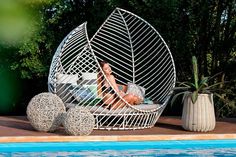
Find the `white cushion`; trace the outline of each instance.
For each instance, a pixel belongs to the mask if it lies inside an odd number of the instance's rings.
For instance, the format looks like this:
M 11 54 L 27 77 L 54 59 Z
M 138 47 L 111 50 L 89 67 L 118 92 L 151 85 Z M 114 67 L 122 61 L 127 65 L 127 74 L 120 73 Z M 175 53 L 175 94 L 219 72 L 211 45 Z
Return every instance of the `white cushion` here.
M 86 108 L 90 110 L 93 113 L 99 114 L 100 113 L 109 115 L 110 114 L 125 114 L 123 113 L 129 114 L 136 113 L 137 111 L 131 108 L 126 109 L 128 108 L 126 107 L 114 110 L 109 110 L 101 106 L 87 106 Z M 158 108 L 159 106 L 160 108 L 160 104 L 151 104 L 149 105 L 145 104 L 141 104 L 139 105 L 135 105 L 134 107 L 141 110 L 153 110 Z M 73 104 L 73 103 L 71 104 L 67 103 L 66 106 L 68 108 L 76 106 L 78 104 Z
M 78 75 L 71 75 L 67 74 L 57 73 L 56 76 L 57 82 L 60 83 L 65 83 L 63 84 L 68 83 L 75 85 L 77 85 Z
M 134 107 L 141 110 L 153 110 L 161 106 L 159 105 L 161 104 L 142 104 L 138 105 L 135 105 Z
M 88 80 L 97 79 L 97 73 L 93 73 L 85 72 L 86 73 L 82 73 L 82 79 L 84 80 Z
M 152 104 L 148 105 L 144 104 L 139 104 L 141 105 L 135 105 L 134 107 L 141 110 L 146 110 L 144 111 L 149 110 L 153 110 L 159 107 L 161 105 L 156 104 Z M 126 113 L 128 114 L 137 112 L 137 111 L 131 108 L 123 107 L 125 108 L 120 108 L 112 111 L 113 114 L 121 114 Z

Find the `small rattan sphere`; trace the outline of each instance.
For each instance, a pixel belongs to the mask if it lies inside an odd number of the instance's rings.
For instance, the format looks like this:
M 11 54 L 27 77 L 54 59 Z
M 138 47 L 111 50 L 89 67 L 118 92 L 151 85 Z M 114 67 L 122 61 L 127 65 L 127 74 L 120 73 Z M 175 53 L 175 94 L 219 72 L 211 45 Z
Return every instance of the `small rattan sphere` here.
M 75 108 L 70 108 L 67 112 L 64 118 L 64 127 L 66 132 L 71 135 L 89 135 L 93 130 L 95 124 L 95 120 L 93 116 L 90 112 L 90 111 L 83 107 L 77 106 L 73 107 Z
M 46 132 L 52 132 L 56 130 L 62 123 L 63 119 L 63 115 L 66 111 L 64 104 L 60 98 L 56 95 L 51 93 L 45 92 L 46 93 L 41 93 L 33 97 L 28 104 L 26 114 L 27 112 L 27 117 L 31 124 L 36 130 Z

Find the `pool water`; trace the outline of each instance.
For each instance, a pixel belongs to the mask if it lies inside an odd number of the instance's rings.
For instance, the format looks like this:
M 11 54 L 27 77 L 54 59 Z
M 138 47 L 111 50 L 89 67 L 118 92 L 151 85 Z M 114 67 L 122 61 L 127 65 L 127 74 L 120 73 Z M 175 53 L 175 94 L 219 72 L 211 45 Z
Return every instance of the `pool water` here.
M 19 157 L 48 157 L 46 156 L 55 157 L 63 157 L 68 156 L 72 157 L 77 156 L 118 156 L 181 156 L 205 156 L 209 157 L 216 156 L 221 156 L 236 157 L 236 140 L 182 140 L 180 141 L 150 141 L 128 142 L 72 142 L 36 143 L 0 143 L 0 157 L 10 156 Z

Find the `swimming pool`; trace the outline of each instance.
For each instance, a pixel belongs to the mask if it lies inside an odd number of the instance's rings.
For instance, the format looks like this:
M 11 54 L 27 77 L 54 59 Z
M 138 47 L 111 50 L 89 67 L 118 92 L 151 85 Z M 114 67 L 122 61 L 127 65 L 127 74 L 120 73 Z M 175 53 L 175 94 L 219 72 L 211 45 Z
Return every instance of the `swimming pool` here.
M 76 156 L 171 156 L 232 156 L 236 156 L 236 139 L 230 140 L 186 140 L 172 141 L 150 141 L 128 142 L 57 142 L 27 143 L 0 143 L 0 157 L 11 156 L 23 157 L 28 156 L 39 156 L 43 157 L 48 156 L 71 156 L 69 157 Z

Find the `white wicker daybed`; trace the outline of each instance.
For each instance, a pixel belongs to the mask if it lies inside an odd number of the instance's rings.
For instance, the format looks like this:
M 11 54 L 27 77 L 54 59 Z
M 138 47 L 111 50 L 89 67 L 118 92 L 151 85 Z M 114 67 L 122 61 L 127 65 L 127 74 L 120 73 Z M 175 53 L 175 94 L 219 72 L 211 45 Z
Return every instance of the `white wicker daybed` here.
M 70 32 L 64 39 L 59 46 L 53 58 L 50 69 L 48 80 L 48 85 L 49 91 L 58 95 L 63 101 L 67 108 L 79 105 L 89 109 L 96 119 L 95 129 L 117 129 L 121 130 L 132 129 L 140 129 L 153 127 L 166 106 L 175 85 L 175 81 L 176 77 L 175 68 L 172 56 L 168 47 L 160 35 L 151 25 L 141 18 L 128 11 L 118 8 L 116 8 L 106 20 L 91 39 L 89 41 L 86 29 L 86 23 L 82 24 Z M 102 87 L 104 79 L 107 79 L 98 63 L 105 59 L 110 65 L 119 84 L 127 85 L 129 81 L 145 88 L 145 98 L 142 104 L 132 106 L 126 102 L 125 107 L 109 110 L 103 106 L 103 94 Z M 117 92 L 120 101 L 125 101 Z

